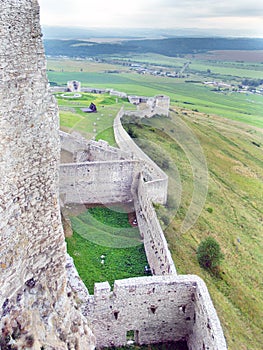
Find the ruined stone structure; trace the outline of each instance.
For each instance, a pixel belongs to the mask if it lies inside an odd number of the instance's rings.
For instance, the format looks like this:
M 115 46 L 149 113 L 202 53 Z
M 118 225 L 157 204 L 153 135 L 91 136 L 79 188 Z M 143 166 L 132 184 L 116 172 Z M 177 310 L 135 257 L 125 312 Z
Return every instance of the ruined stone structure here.
M 68 81 L 67 84 L 67 91 L 72 92 L 80 92 L 81 90 L 81 82 L 74 80 L 72 81 Z
M 78 276 L 71 260 L 67 258 L 60 216 L 58 170 L 59 152 L 58 115 L 57 106 L 49 91 L 39 22 L 39 9 L 37 0 L 2 0 L 0 18 L 0 237 L 0 348 L 45 350 L 94 349 L 95 341 L 88 324 L 97 338 L 97 347 L 127 344 L 127 332 L 133 331 L 134 341 L 140 344 L 171 340 L 186 340 L 190 350 L 208 349 L 225 350 L 226 345 L 219 321 L 204 283 L 197 276 L 178 276 L 165 239 L 152 205 L 153 201 L 165 203 L 167 192 L 167 176 L 132 143 L 121 124 L 122 110 L 114 122 L 115 137 L 121 149 L 115 149 L 102 142 L 88 144 L 82 140 L 73 140 L 70 136 L 62 134 L 62 142 L 74 163 L 61 165 L 61 203 L 76 202 L 85 191 L 83 202 L 99 200 L 104 201 L 134 201 L 140 230 L 153 276 L 116 281 L 112 292 L 107 282 L 95 285 L 94 296 L 90 295 Z M 107 191 L 99 181 L 107 172 L 108 176 Z
M 128 339 L 127 335 L 130 331 L 134 332 L 133 341 L 138 344 L 146 344 L 170 341 L 177 341 L 182 340 L 186 341 L 190 350 L 198 350 L 202 349 L 209 350 L 216 349 L 220 350 L 227 349 L 220 325 L 212 304 L 206 287 L 203 281 L 196 276 L 178 276 L 174 274 L 164 276 L 142 277 L 116 281 L 112 292 L 108 283 L 95 284 L 94 296 L 90 296 L 87 305 L 87 316 L 90 320 L 92 329 L 96 335 L 98 346 L 120 346 L 126 344 Z
M 170 103 L 170 99 L 169 96 L 159 95 L 153 97 L 137 96 L 128 96 L 128 99 L 130 103 L 137 105 L 140 112 L 139 115 L 142 117 L 151 117 L 155 115 L 161 115 L 168 116 L 169 112 Z M 142 103 L 144 106 L 140 107 Z
M 46 76 L 46 67 L 39 23 L 39 8 L 37 0 L 2 0 L 0 15 L 0 200 L 0 349 L 52 349 L 56 350 L 73 349 L 94 349 L 95 341 L 85 319 L 79 311 L 68 282 L 66 272 L 66 250 L 60 217 L 58 187 L 59 138 L 58 131 L 58 113 L 56 104 L 48 89 L 48 82 Z
M 117 203 L 122 196 L 122 203 L 133 201 L 139 228 L 147 257 L 153 276 L 120 280 L 116 280 L 112 291 L 108 282 L 95 284 L 94 295 L 90 295 L 78 276 L 71 279 L 74 285 L 72 287 L 79 296 L 82 312 L 89 321 L 96 337 L 97 347 L 124 346 L 130 341 L 140 344 L 145 344 L 172 341 L 186 341 L 190 350 L 208 349 L 225 350 L 226 344 L 217 315 L 204 282 L 196 276 L 178 276 L 164 235 L 152 204 L 154 202 L 165 203 L 167 192 L 168 179 L 166 175 L 132 140 L 122 126 L 121 119 L 125 113 L 121 109 L 114 121 L 114 133 L 119 149 L 111 147 L 103 141 L 97 142 L 75 138 L 65 133 L 61 133 L 62 147 L 72 154 L 72 158 L 77 162 L 70 164 L 62 164 L 60 168 L 60 192 L 64 203 L 113 203 L 113 198 Z

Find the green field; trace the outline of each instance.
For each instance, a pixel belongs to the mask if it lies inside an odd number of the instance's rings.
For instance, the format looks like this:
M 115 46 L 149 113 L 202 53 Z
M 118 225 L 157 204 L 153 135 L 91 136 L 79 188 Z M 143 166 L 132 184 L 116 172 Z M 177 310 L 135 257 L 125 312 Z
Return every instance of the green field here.
M 118 74 L 89 71 L 88 65 L 84 75 L 80 72 L 49 72 L 49 79 L 58 83 L 65 83 L 69 79 L 79 79 L 84 86 L 109 87 L 132 94 L 151 96 L 162 93 L 170 96 L 172 110 L 169 118 L 154 118 L 145 122 L 149 125 L 135 129 L 139 143 L 155 160 L 167 158 L 169 166 L 165 169 L 169 176 L 170 182 L 168 207 L 156 206 L 176 266 L 179 273 L 196 274 L 205 280 L 222 324 L 230 350 L 259 350 L 263 343 L 263 289 L 261 273 L 263 269 L 263 239 L 262 234 L 263 208 L 262 204 L 263 182 L 262 172 L 263 166 L 263 95 L 217 92 L 199 83 L 187 82 L 182 79 L 174 79 L 124 72 Z M 62 129 L 68 131 L 76 130 L 88 138 L 103 138 L 114 144 L 112 122 L 122 103 L 129 110 L 132 106 L 123 100 L 114 101 L 110 95 L 100 96 L 86 94 L 82 99 L 71 101 L 59 98 Z M 205 204 L 195 225 L 187 233 L 181 234 L 181 226 L 192 199 L 193 189 L 193 177 L 191 165 L 180 143 L 176 139 L 177 134 L 184 135 L 184 130 L 180 128 L 184 122 L 199 141 L 206 158 L 209 176 L 209 186 Z M 109 278 L 112 283 L 115 277 L 101 276 L 101 267 L 98 258 L 104 252 L 106 242 L 111 241 L 114 232 L 107 230 L 101 236 L 101 241 L 94 242 L 94 237 L 99 236 L 90 227 L 98 228 L 91 219 L 80 217 L 72 219 L 79 236 L 74 235 L 71 252 L 79 270 L 86 260 L 85 253 L 79 261 L 73 255 L 80 250 L 97 252 L 90 265 L 98 265 L 89 288 L 91 289 L 94 281 Z M 225 256 L 220 269 L 216 277 L 199 267 L 196 256 L 196 251 L 200 241 L 209 235 L 213 236 L 218 241 Z M 215 65 L 220 68 L 220 64 L 229 69 L 233 65 L 236 70 L 232 73 L 244 74 L 241 79 L 250 71 L 252 77 L 253 68 L 261 76 L 261 65 L 243 62 L 245 69 L 241 69 L 241 62 L 226 62 Z M 97 103 L 98 113 L 91 115 L 81 113 L 79 108 L 92 101 Z M 126 240 L 136 242 L 136 237 L 125 233 Z M 81 276 L 88 284 L 90 279 L 90 273 Z M 159 57 L 161 66 L 167 58 Z M 167 216 L 171 222 L 167 226 Z M 114 256 L 119 249 L 114 248 Z M 144 56 L 142 60 L 151 59 Z M 157 60 L 155 55 L 151 60 Z M 204 69 L 202 64 L 198 69 Z M 87 237 L 84 232 L 90 232 Z
M 49 80 L 60 85 L 66 85 L 67 81 L 75 79 L 81 81 L 83 86 L 102 88 L 111 88 L 131 94 L 138 95 L 153 96 L 157 94 L 165 94 L 170 96 L 172 105 L 186 108 L 213 115 L 217 115 L 234 120 L 240 121 L 253 126 L 262 127 L 263 123 L 263 95 L 248 94 L 221 90 L 222 91 L 216 91 L 212 88 L 199 83 L 194 83 L 194 81 L 202 81 L 207 80 L 202 76 L 204 68 L 208 69 L 208 66 L 201 62 L 194 63 L 196 70 L 196 75 L 192 75 L 186 79 L 176 79 L 147 75 L 140 75 L 133 72 L 111 73 L 105 73 L 104 71 L 94 72 L 93 68 L 88 72 L 88 68 L 91 63 L 87 62 L 87 68 L 85 72 L 75 71 L 72 68 L 72 61 L 65 60 L 57 70 L 49 71 L 48 74 Z M 217 64 L 211 70 L 220 70 L 223 76 L 228 69 L 227 73 L 233 73 L 232 78 L 238 78 L 240 82 L 244 78 L 250 76 L 246 73 L 251 72 L 250 78 L 263 78 L 263 68 L 258 64 L 245 65 L 245 69 L 227 67 Z M 118 105 L 112 104 L 113 109 L 109 114 L 113 115 L 124 101 L 118 101 Z M 169 58 L 165 57 L 162 62 L 179 60 L 176 58 Z M 62 114 L 62 126 L 66 128 L 67 122 Z M 102 128 L 110 126 L 110 119 L 108 123 L 103 123 Z M 67 105 L 67 102 L 59 100 L 60 105 Z M 83 100 L 77 102 L 82 106 L 86 106 Z M 79 110 L 77 106 L 75 108 L 78 114 L 84 116 Z M 126 105 L 129 110 L 133 105 Z M 103 105 L 103 101 L 97 101 L 98 103 Z M 89 127 L 84 123 L 83 128 Z M 155 62 L 160 56 L 155 57 Z M 93 132 L 91 126 L 89 132 Z M 104 131 L 100 128 L 99 132 Z M 71 122 L 69 127 L 72 128 Z M 103 110 L 99 111 L 103 114 Z M 93 123 L 97 121 L 92 120 Z
M 95 138 L 105 138 L 105 132 L 107 135 L 108 139 L 111 144 L 114 144 L 114 138 L 112 130 L 112 122 L 120 108 L 124 106 L 132 109 L 133 106 L 127 102 L 127 99 L 116 98 L 107 94 L 100 94 L 82 93 L 82 97 L 74 99 L 64 98 L 62 93 L 57 93 L 56 96 L 60 110 L 60 126 L 63 131 L 68 132 L 76 131 L 80 133 L 88 139 Z M 97 113 L 86 113 L 81 110 L 81 108 L 89 107 L 91 102 L 95 103 L 97 107 Z

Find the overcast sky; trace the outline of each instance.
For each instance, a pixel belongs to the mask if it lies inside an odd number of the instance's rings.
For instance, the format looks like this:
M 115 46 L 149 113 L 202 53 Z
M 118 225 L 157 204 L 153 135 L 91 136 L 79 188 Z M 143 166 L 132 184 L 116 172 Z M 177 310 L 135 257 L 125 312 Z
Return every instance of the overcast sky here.
M 103 28 L 107 27 L 138 28 L 188 28 L 211 29 L 213 28 L 239 31 L 243 34 L 253 32 L 255 36 L 259 36 L 263 37 L 263 0 L 132 0 L 128 1 L 122 0 L 62 0 L 58 1 L 54 0 L 39 0 L 41 8 L 41 23 L 45 25 L 70 26 L 95 27 Z

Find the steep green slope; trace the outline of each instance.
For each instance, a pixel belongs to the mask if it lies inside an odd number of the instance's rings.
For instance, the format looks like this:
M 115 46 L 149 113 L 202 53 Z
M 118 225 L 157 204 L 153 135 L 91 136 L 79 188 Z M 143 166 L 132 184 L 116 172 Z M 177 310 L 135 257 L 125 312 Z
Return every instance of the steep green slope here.
M 263 290 L 262 281 L 263 259 L 263 240 L 262 233 L 263 211 L 262 195 L 263 191 L 263 155 L 262 151 L 263 143 L 263 134 L 262 130 L 222 118 L 184 110 L 177 108 L 176 113 L 172 111 L 170 120 L 163 118 L 155 118 L 146 122 L 152 126 L 138 128 L 134 125 L 139 140 L 151 140 L 151 153 L 155 153 L 154 148 L 161 150 L 170 160 L 170 164 L 175 164 L 180 175 L 182 190 L 182 198 L 179 210 L 165 230 L 166 235 L 178 272 L 184 274 L 197 274 L 205 280 L 220 318 L 228 343 L 229 349 L 260 349 L 263 342 Z M 193 179 L 191 165 L 183 151 L 176 142 L 171 131 L 175 127 L 180 127 L 179 119 L 189 126 L 200 143 L 206 157 L 209 174 L 209 186 L 205 205 L 195 225 L 187 233 L 181 233 L 180 228 L 186 212 L 189 207 L 193 190 Z M 196 254 L 197 248 L 201 240 L 210 235 L 215 238 L 226 256 L 217 275 L 213 275 L 202 269 L 198 264 Z M 161 218 L 166 214 L 167 208 L 159 208 L 159 214 Z M 171 188 L 168 195 L 176 197 L 178 193 Z M 172 165 L 168 171 L 171 178 L 173 170 Z M 144 145 L 148 152 L 150 148 Z

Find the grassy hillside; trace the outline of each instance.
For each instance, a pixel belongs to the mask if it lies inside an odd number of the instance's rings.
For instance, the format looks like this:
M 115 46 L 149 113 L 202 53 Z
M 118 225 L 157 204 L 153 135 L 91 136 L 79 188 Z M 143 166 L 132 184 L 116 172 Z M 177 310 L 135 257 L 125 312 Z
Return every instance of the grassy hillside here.
M 171 114 L 171 119 L 157 118 L 146 121 L 151 127 L 135 127 L 139 140 L 151 140 L 150 155 L 155 153 L 154 146 L 158 151 L 162 148 L 164 156 L 169 158 L 171 164 L 175 164 L 181 176 L 182 192 L 182 199 L 179 210 L 165 232 L 178 272 L 182 274 L 197 274 L 205 280 L 220 318 L 228 343 L 229 349 L 260 349 L 263 342 L 263 290 L 261 273 L 263 268 L 263 240 L 262 233 L 263 211 L 262 195 L 263 191 L 263 156 L 262 152 L 263 142 L 263 134 L 262 130 L 247 126 L 216 116 L 211 116 L 177 108 Z M 180 127 L 179 119 L 184 121 L 192 130 L 200 142 L 206 157 L 209 173 L 209 186 L 205 205 L 197 222 L 188 232 L 181 234 L 180 229 L 186 212 L 189 207 L 193 190 L 193 180 L 192 171 L 188 160 L 181 148 L 176 143 L 172 132 L 174 125 Z M 201 240 L 209 235 L 213 237 L 219 242 L 225 256 L 220 270 L 217 276 L 212 275 L 199 267 L 196 255 L 197 248 Z M 159 207 L 159 212 L 161 219 L 167 209 Z M 169 194 L 176 197 L 177 193 L 171 187 Z M 173 172 L 172 165 L 168 171 Z M 145 145 L 146 151 L 150 148 Z

